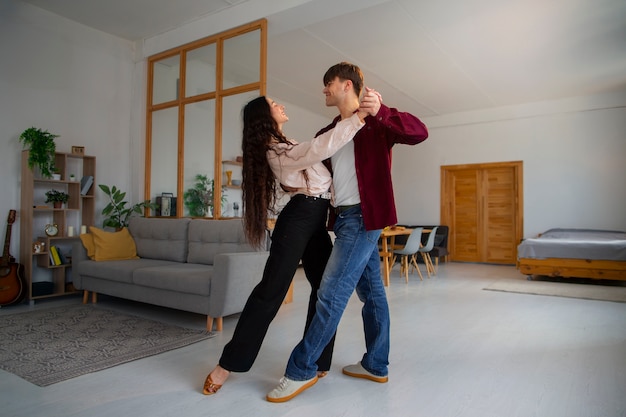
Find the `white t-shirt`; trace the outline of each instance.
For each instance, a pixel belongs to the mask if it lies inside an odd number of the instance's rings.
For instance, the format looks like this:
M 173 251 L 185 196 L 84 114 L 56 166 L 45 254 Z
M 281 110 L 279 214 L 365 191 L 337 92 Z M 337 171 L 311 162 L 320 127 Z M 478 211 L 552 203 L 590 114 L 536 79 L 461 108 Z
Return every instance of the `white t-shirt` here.
M 360 196 L 358 186 L 358 181 L 356 175 L 354 149 L 354 142 L 350 141 L 333 155 L 331 159 L 333 170 L 334 203 L 335 207 L 340 206 L 352 205 L 360 203 Z

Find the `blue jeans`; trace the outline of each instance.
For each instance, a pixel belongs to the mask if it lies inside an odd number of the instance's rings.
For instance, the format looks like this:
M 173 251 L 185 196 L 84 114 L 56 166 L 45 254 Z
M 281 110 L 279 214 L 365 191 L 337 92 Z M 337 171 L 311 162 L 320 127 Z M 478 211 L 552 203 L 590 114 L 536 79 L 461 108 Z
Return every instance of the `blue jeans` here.
M 291 380 L 301 381 L 313 378 L 316 374 L 317 368 L 316 361 L 335 333 L 341 317 L 355 288 L 359 299 L 363 302 L 362 313 L 364 325 L 366 351 L 361 361 L 363 367 L 374 375 L 387 377 L 388 369 L 390 318 L 386 294 L 381 277 L 378 244 L 381 230 L 365 231 L 360 205 L 339 214 L 334 227 L 336 238 L 331 256 L 326 266 L 319 291 L 315 315 L 301 342 L 295 347 L 289 359 L 285 374 Z

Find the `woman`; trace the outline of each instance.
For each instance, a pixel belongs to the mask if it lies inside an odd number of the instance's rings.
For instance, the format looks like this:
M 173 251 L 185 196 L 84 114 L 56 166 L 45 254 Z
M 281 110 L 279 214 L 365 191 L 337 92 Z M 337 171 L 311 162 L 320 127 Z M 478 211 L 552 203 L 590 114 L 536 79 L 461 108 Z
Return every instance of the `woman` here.
M 309 142 L 300 143 L 287 139 L 282 132 L 283 125 L 289 120 L 283 107 L 264 95 L 249 102 L 243 109 L 243 169 L 242 184 L 244 229 L 248 240 L 255 247 L 261 246 L 265 239 L 268 213 L 273 207 L 276 200 L 277 183 L 291 195 L 291 199 L 279 214 L 273 231 L 270 251 L 261 282 L 253 290 L 241 314 L 231 341 L 225 346 L 218 364 L 206 378 L 203 389 L 205 396 L 217 393 L 231 372 L 247 372 L 255 361 L 268 328 L 284 300 L 300 260 L 312 289 L 309 301 L 305 332 L 315 312 L 316 292 L 319 287 L 324 269 L 332 249 L 332 244 L 326 228 L 326 221 L 330 200 L 331 175 L 321 161 L 328 158 L 349 141 L 364 124 L 363 120 L 367 114 L 360 111 L 337 124 L 335 128 Z M 318 368 L 322 377 L 330 368 L 334 338 L 327 346 L 318 362 Z

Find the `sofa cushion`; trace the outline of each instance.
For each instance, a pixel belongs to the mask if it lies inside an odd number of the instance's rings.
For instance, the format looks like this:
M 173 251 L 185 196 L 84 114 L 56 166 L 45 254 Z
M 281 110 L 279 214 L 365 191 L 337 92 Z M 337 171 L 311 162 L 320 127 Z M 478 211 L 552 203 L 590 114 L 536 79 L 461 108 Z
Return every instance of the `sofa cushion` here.
M 132 283 L 134 271 L 141 268 L 152 267 L 160 267 L 169 265 L 173 262 L 167 261 L 144 259 L 137 259 L 133 260 L 113 261 L 100 262 L 90 261 L 83 261 L 75 265 L 81 275 L 104 279 L 117 282 Z
M 224 220 L 215 220 L 193 219 L 189 225 L 189 251 L 187 259 L 187 263 L 197 263 L 201 264 L 212 265 L 216 254 L 224 253 L 245 252 L 253 252 L 254 250 L 247 242 L 243 230 L 243 225 L 242 220 L 238 219 Z
M 126 228 L 124 228 L 117 232 L 108 232 L 98 228 L 90 226 L 89 230 L 93 240 L 94 251 L 93 260 L 98 261 L 138 259 L 135 243 L 132 237 Z M 82 242 L 89 241 L 89 236 L 81 236 Z M 89 242 L 86 247 L 89 254 Z
M 134 270 L 132 279 L 134 284 L 142 286 L 161 289 L 181 293 L 186 293 L 207 296 L 210 294 L 210 284 L 213 273 L 213 266 L 194 264 L 182 264 L 178 263 L 164 266 L 159 266 L 140 268 Z
M 188 225 L 190 219 L 186 218 L 180 219 L 165 219 L 138 217 L 131 217 L 129 224 L 129 230 L 135 241 L 138 256 L 142 258 L 157 259 L 179 262 L 185 262 L 187 258 L 187 247 Z

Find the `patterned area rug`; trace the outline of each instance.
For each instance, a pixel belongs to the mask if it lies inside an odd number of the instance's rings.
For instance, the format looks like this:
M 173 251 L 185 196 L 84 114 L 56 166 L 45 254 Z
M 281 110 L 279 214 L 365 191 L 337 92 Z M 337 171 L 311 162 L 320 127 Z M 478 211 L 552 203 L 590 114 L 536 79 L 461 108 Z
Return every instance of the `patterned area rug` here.
M 626 303 L 626 281 L 597 280 L 580 278 L 555 278 L 542 276 L 538 276 L 531 280 L 527 280 L 524 276 L 517 279 L 501 279 L 488 286 L 484 290 L 498 291 L 527 294 L 565 297 L 605 301 L 609 301 Z
M 212 337 L 214 334 L 206 331 L 187 329 L 105 309 L 90 305 L 72 305 L 0 316 L 0 368 L 39 386 L 47 386 L 61 381 L 181 347 Z

